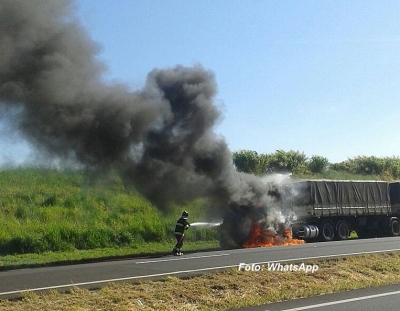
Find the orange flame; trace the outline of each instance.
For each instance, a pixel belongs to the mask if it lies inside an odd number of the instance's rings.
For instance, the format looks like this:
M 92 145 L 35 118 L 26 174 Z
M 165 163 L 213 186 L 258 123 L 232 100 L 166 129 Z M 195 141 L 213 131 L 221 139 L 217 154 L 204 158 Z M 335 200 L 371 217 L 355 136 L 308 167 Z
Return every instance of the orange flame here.
M 257 223 L 253 222 L 251 229 L 250 234 L 247 240 L 243 243 L 243 247 L 246 248 L 262 247 L 277 246 L 289 245 L 304 244 L 305 242 L 304 240 L 294 239 L 292 237 L 292 233 L 291 228 L 285 227 L 281 235 L 279 235 L 275 232 L 271 230 L 266 229 L 262 229 Z

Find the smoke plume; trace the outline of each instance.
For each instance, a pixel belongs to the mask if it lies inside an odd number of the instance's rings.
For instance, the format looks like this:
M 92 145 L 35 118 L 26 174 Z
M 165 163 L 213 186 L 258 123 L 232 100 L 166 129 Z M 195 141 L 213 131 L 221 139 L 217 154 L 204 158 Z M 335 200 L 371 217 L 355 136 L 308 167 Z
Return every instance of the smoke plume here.
M 118 172 L 125 182 L 133 185 L 162 210 L 166 210 L 171 203 L 182 203 L 201 197 L 210 199 L 211 205 L 222 209 L 266 200 L 267 186 L 257 177 L 237 172 L 233 169 L 232 156 L 223 138 L 217 136 L 212 130 L 220 118 L 220 111 L 213 102 L 217 89 L 213 73 L 199 65 L 191 67 L 176 66 L 172 68 L 151 70 L 142 90 L 133 92 L 123 85 L 103 83 L 102 77 L 106 67 L 96 58 L 100 48 L 88 35 L 80 25 L 74 10 L 75 2 L 63 0 L 0 0 L 0 101 L 3 106 L 20 108 L 16 123 L 21 133 L 40 151 L 58 158 L 74 160 L 93 170 L 112 170 Z

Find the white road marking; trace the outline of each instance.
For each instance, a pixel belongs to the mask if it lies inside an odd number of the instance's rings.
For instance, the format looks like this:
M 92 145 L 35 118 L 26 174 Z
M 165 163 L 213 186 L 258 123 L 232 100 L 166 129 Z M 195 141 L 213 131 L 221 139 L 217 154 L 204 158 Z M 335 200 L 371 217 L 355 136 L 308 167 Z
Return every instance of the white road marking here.
M 104 284 L 114 282 L 126 281 L 138 279 L 142 279 L 156 277 L 169 276 L 173 275 L 186 273 L 205 272 L 215 270 L 222 270 L 231 268 L 238 267 L 239 263 L 238 264 L 225 266 L 213 267 L 197 269 L 169 272 L 154 274 L 139 276 L 134 276 L 121 278 L 107 279 L 95 281 L 76 283 L 72 283 L 68 284 L 45 287 L 27 289 L 4 292 L 0 292 L 0 297 L 5 295 L 22 294 L 22 293 L 39 291 L 55 289 L 67 288 L 75 286 L 84 286 L 89 285 Z M 265 264 L 275 262 L 286 262 L 291 261 L 310 260 L 317 259 L 330 258 L 339 256 L 353 256 L 365 254 L 392 252 L 395 251 L 400 251 L 400 249 L 388 249 L 390 250 L 385 250 L 355 253 L 337 254 L 323 256 L 319 256 L 299 258 L 294 258 L 290 259 L 260 262 L 257 264 Z
M 370 299 L 387 296 L 400 294 L 400 291 L 395 291 L 393 292 L 392 292 L 377 294 L 359 297 L 352 298 L 341 300 L 323 303 L 294 308 L 290 309 L 285 309 L 281 311 L 297 311 L 313 309 L 322 307 L 346 303 L 363 300 Z
M 231 254 L 226 253 L 224 254 L 207 255 L 203 256 L 187 257 L 183 257 L 179 256 L 179 258 L 162 259 L 156 260 L 152 260 L 136 262 L 136 264 L 142 264 L 153 263 L 169 261 L 183 260 L 196 259 L 202 258 L 217 257 L 224 256 L 228 256 Z

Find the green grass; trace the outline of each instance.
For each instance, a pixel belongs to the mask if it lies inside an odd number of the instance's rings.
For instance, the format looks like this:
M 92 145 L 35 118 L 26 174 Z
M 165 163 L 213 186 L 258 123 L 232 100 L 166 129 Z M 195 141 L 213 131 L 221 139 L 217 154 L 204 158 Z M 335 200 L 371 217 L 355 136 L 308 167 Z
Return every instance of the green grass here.
M 197 201 L 185 206 L 170 206 L 170 213 L 163 213 L 141 196 L 132 188 L 125 187 L 117 177 L 111 176 L 95 180 L 88 179 L 82 171 L 61 171 L 37 168 L 0 169 L 0 239 L 0 254 L 5 255 L 13 255 L 30 253 L 63 252 L 72 252 L 76 250 L 86 250 L 108 248 L 126 248 L 135 249 L 140 245 L 151 242 L 163 244 L 170 241 L 176 220 L 184 209 L 190 210 L 192 221 L 199 221 L 204 220 L 206 207 L 202 201 Z M 196 229 L 187 234 L 187 241 L 216 241 L 216 229 Z

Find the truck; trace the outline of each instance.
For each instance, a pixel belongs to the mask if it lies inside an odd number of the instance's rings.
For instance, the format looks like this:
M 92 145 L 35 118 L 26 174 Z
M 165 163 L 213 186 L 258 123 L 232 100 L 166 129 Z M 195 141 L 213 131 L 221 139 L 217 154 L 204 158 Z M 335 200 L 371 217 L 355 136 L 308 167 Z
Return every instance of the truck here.
M 348 239 L 352 231 L 356 231 L 358 238 L 365 238 L 400 235 L 400 182 L 372 181 L 325 180 L 299 180 L 280 187 L 279 199 L 282 211 L 286 215 L 291 215 L 291 226 L 293 237 L 307 241 L 321 241 L 344 240 Z

